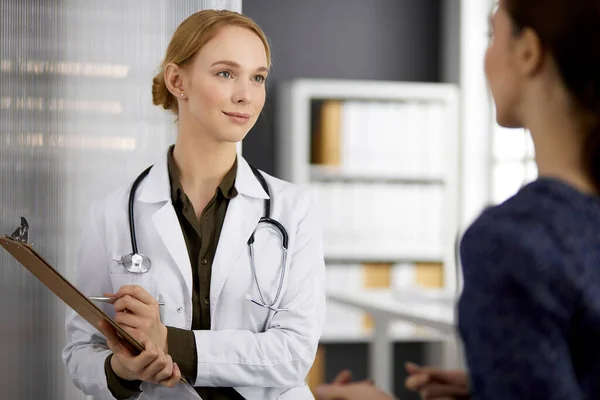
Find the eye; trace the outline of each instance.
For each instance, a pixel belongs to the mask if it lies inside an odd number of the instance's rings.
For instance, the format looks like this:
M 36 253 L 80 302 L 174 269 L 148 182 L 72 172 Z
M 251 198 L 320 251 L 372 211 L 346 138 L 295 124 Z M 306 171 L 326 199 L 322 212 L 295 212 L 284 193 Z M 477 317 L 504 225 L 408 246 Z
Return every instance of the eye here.
M 229 71 L 222 71 L 218 73 L 217 72 L 217 76 L 219 76 L 228 79 L 231 77 L 231 72 Z
M 265 82 L 266 78 L 265 76 L 261 75 L 257 75 L 253 77 L 253 80 L 258 83 L 261 83 Z

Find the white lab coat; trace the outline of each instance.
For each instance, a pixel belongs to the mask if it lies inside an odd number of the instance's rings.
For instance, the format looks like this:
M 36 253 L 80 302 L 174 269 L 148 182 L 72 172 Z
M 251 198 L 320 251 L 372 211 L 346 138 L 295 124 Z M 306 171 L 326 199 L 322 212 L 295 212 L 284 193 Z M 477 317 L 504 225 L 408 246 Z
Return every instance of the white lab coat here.
M 264 174 L 271 193 L 271 216 L 285 227 L 289 235 L 289 246 L 283 294 L 275 307 L 286 307 L 288 311 L 275 313 L 250 302 L 250 298 L 259 299 L 251 270 L 247 241 L 264 212 L 264 200 L 267 195 L 243 158 L 239 156 L 236 182 L 237 196 L 230 201 L 213 264 L 210 291 L 211 330 L 195 330 L 198 363 L 194 386 L 233 387 L 247 399 L 305 400 L 314 399 L 304 380 L 313 362 L 325 317 L 324 261 L 318 212 L 307 190 Z M 162 322 L 168 326 L 191 329 L 192 317 L 192 272 L 184 238 L 172 203 L 166 155 L 152 169 L 137 191 L 134 205 L 138 250 L 150 258 L 152 264 L 149 272 L 144 274 L 129 273 L 115 261 L 132 251 L 128 221 L 128 197 L 131 184 L 114 192 L 93 205 L 84 229 L 78 259 L 77 287 L 86 295 L 101 295 L 108 292 L 115 292 L 124 284 L 139 284 L 158 300 L 166 303 L 161 309 Z M 111 399 L 104 371 L 104 361 L 109 354 L 104 337 L 86 321 L 70 310 L 67 320 L 67 344 L 63 351 L 63 359 L 76 386 L 96 399 Z M 270 229 L 260 229 L 255 236 L 256 269 L 263 294 L 267 303 L 274 298 L 279 282 L 281 254 L 281 242 L 276 232 Z M 182 384 L 170 389 L 143 382 L 140 399 L 199 399 L 192 386 Z M 109 315 L 115 316 L 111 305 L 101 305 Z

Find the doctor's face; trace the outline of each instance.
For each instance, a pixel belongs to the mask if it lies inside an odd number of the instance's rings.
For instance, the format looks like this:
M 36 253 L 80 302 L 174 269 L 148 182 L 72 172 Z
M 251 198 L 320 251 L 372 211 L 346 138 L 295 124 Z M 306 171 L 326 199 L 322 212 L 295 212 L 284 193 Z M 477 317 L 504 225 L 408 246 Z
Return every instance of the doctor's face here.
M 203 46 L 186 72 L 186 111 L 187 117 L 193 119 L 192 123 L 200 127 L 203 132 L 222 142 L 237 142 L 242 140 L 255 123 L 263 108 L 266 96 L 265 83 L 268 71 L 267 55 L 264 44 L 255 33 L 245 28 L 234 26 L 229 26 L 224 28 L 211 40 Z

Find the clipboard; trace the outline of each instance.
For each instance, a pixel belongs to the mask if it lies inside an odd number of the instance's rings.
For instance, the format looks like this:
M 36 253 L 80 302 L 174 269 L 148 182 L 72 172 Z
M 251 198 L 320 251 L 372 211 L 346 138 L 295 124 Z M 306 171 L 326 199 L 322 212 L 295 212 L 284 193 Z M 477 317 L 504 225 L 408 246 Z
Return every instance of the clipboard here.
M 136 356 L 144 350 L 144 346 L 136 340 L 102 310 L 91 301 L 52 266 L 27 243 L 28 224 L 25 218 L 21 217 L 22 224 L 11 236 L 5 235 L 0 238 L 0 245 L 6 249 L 11 255 L 66 304 L 97 329 L 99 320 L 104 320 L 110 324 L 124 341 L 124 345 Z M 180 383 L 188 383 L 186 379 L 182 377 Z

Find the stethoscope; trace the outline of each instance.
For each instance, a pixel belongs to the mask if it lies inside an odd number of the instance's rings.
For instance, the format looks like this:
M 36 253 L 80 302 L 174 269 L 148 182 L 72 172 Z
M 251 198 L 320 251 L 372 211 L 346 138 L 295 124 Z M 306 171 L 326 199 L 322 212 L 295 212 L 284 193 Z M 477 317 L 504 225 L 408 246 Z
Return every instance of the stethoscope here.
M 285 278 L 288 246 L 288 235 L 286 230 L 283 225 L 276 220 L 270 217 L 271 209 L 270 192 L 267 183 L 261 173 L 254 167 L 250 166 L 254 174 L 265 191 L 267 196 L 264 202 L 264 213 L 247 242 L 249 249 L 251 267 L 260 301 L 250 298 L 251 302 L 262 307 L 267 308 L 274 312 L 287 311 L 287 308 L 275 308 L 275 304 L 279 301 Z M 278 288 L 274 299 L 270 304 L 266 302 L 261 289 L 256 271 L 254 247 L 255 237 L 255 233 L 263 226 L 272 228 L 279 234 L 282 245 L 282 257 L 280 267 L 280 276 Z M 137 274 L 147 273 L 151 267 L 151 262 L 148 256 L 143 254 L 138 251 L 134 218 L 134 202 L 135 194 L 139 185 L 151 170 L 152 166 L 150 166 L 139 175 L 134 181 L 130 190 L 128 202 L 128 215 L 132 253 L 123 256 L 117 262 L 121 265 L 129 272 Z

